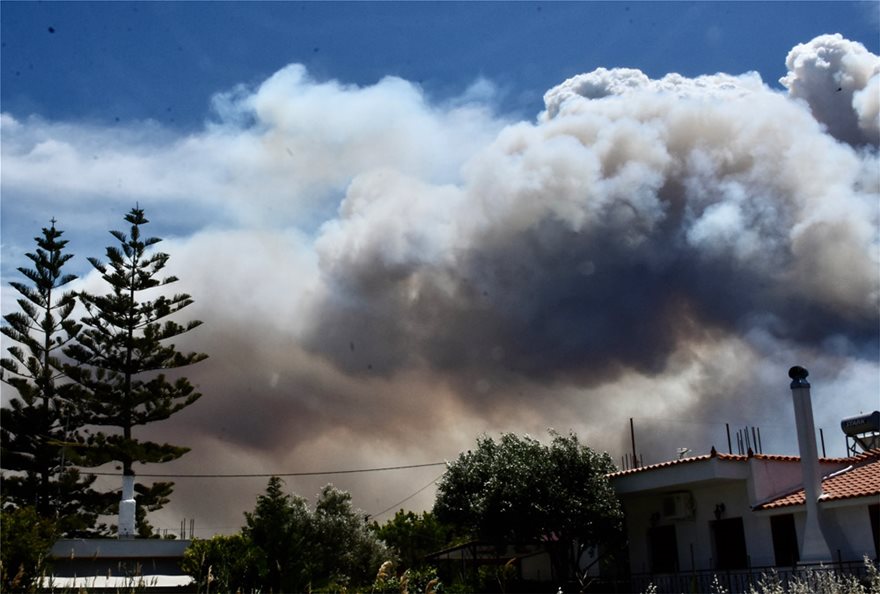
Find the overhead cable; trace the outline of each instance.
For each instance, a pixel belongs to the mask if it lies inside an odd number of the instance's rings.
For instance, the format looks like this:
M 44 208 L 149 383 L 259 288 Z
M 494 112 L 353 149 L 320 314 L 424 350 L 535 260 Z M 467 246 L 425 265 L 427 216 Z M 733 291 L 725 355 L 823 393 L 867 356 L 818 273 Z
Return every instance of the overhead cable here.
M 445 472 L 437 476 L 431 481 L 410 495 L 380 512 L 371 516 L 371 518 L 375 518 L 393 510 L 407 501 L 408 501 L 428 488 L 436 483 L 445 473 Z
M 224 478 L 257 478 L 280 477 L 296 477 L 334 475 L 377 472 L 430 467 L 446 465 L 446 462 L 433 462 L 433 463 L 354 469 L 300 472 L 278 473 L 257 473 L 235 474 L 216 473 L 212 474 L 173 474 L 137 473 L 136 477 L 153 478 L 174 478 L 178 479 L 185 478 L 215 479 Z M 119 476 L 119 472 L 90 472 L 86 469 L 82 469 L 87 473 L 97 476 Z

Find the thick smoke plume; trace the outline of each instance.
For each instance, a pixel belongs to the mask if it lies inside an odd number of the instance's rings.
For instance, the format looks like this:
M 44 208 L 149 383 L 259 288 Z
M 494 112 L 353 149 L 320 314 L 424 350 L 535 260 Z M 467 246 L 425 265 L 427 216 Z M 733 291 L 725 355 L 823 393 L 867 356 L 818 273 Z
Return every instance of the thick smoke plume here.
M 575 430 L 590 444 L 619 456 L 628 448 L 628 417 L 635 417 L 640 448 L 649 462 L 674 456 L 676 447 L 725 448 L 724 423 L 763 425 L 765 451 L 794 452 L 785 370 L 795 363 L 807 366 L 815 379 L 817 419 L 832 431 L 840 417 L 875 407 L 880 383 L 880 232 L 879 99 L 880 59 L 859 44 L 829 34 L 791 50 L 783 92 L 766 85 L 757 73 L 652 79 L 636 69 L 603 69 L 573 77 L 545 93 L 545 110 L 532 122 L 507 122 L 473 99 L 434 106 L 413 84 L 390 78 L 365 89 L 311 80 L 301 66 L 288 66 L 256 89 L 239 88 L 215 99 L 217 119 L 203 133 L 182 139 L 115 133 L 3 116 L 4 194 L 36 201 L 36 212 L 53 212 L 75 237 L 86 191 L 111 229 L 132 200 L 141 200 L 162 235 L 162 222 L 174 221 L 175 236 L 160 246 L 172 254 L 171 267 L 197 302 L 187 313 L 207 322 L 179 346 L 208 352 L 212 358 L 185 372 L 206 394 L 197 404 L 152 430 L 157 437 L 193 447 L 191 455 L 154 472 L 280 472 L 397 465 L 452 458 L 481 432 Z M 234 530 L 265 481 L 227 481 L 214 488 L 182 478 L 172 505 L 157 523 L 174 527 L 181 516 L 205 518 L 204 529 Z M 443 469 L 429 468 L 414 472 L 337 476 L 338 485 L 354 490 L 357 504 L 375 514 L 427 484 Z M 290 488 L 306 495 L 316 492 L 326 478 L 290 478 Z M 23 216 L 24 209 L 4 198 L 4 217 Z M 430 506 L 430 489 L 405 505 Z M 99 291 L 99 280 L 91 275 L 82 285 Z
M 569 381 L 584 385 L 609 381 L 626 372 L 663 374 L 669 357 L 684 344 L 713 335 L 743 335 L 755 326 L 802 345 L 819 345 L 833 335 L 843 335 L 867 355 L 876 352 L 877 302 L 877 153 L 864 155 L 830 137 L 804 106 L 764 86 L 756 75 L 702 77 L 691 81 L 674 74 L 653 82 L 636 70 L 599 70 L 569 80 L 545 94 L 547 109 L 535 124 L 514 124 L 465 165 L 460 186 L 433 186 L 393 171 L 373 171 L 354 178 L 336 219 L 325 224 L 315 244 L 325 289 L 316 296 L 306 343 L 350 372 L 389 374 L 418 364 L 444 371 Z M 341 344 L 369 345 L 369 359 L 338 355 Z M 809 86 L 794 73 L 785 79 L 799 90 Z

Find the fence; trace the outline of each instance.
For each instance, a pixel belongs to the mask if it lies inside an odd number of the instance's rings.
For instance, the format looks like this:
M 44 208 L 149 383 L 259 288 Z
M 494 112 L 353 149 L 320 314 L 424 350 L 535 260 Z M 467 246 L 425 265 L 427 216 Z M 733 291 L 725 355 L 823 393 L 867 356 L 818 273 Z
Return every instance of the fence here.
M 606 580 L 593 584 L 592 591 L 627 593 L 645 593 L 652 584 L 658 594 L 705 593 L 718 591 L 713 585 L 716 580 L 721 587 L 731 594 L 745 593 L 753 586 L 760 591 L 759 584 L 765 577 L 770 577 L 774 574 L 788 592 L 789 582 L 795 577 L 803 579 L 810 571 L 820 575 L 832 573 L 836 576 L 852 576 L 861 581 L 867 577 L 867 568 L 863 560 L 827 564 L 806 564 L 793 567 L 754 567 L 736 570 L 704 570 L 664 574 L 632 574 L 626 579 Z

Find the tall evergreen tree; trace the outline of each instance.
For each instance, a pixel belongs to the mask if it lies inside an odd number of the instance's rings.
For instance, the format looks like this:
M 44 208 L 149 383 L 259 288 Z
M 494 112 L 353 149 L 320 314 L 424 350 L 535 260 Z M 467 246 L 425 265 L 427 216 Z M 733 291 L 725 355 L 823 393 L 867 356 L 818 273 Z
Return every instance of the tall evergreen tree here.
M 255 569 L 263 591 L 274 592 L 339 591 L 347 586 L 356 588 L 371 583 L 383 563 L 391 554 L 368 524 L 365 515 L 352 507 L 350 494 L 328 485 L 321 490 L 313 512 L 304 498 L 284 493 L 282 479 L 272 476 L 264 494 L 258 497 L 255 511 L 245 513 L 246 525 L 242 530 L 242 535 L 252 546 L 251 567 Z M 194 577 L 198 579 L 200 568 L 195 567 Z
M 68 241 L 61 239 L 63 232 L 55 228 L 54 218 L 51 227 L 42 229 L 42 236 L 35 238 L 37 249 L 25 256 L 33 262 L 33 268 L 21 267 L 17 270 L 33 284 L 11 282 L 12 287 L 21 295 L 17 302 L 21 311 L 4 316 L 5 323 L 0 332 L 17 344 L 8 348 L 11 358 L 1 358 L 2 381 L 16 389 L 17 398 L 10 399 L 8 408 L 0 409 L 0 467 L 14 474 L 4 474 L 0 489 L 5 504 L 15 507 L 32 506 L 41 517 L 57 521 L 61 534 L 79 536 L 91 530 L 106 503 L 91 487 L 95 475 L 83 476 L 71 464 L 69 445 L 79 430 L 82 422 L 65 384 L 57 354 L 81 329 L 71 317 L 75 306 L 75 295 L 61 289 L 77 277 L 63 272 L 63 266 L 74 256 L 63 252 Z
M 141 227 L 149 222 L 140 208 L 134 207 L 123 219 L 130 224 L 130 232 L 110 231 L 119 244 L 106 248 L 106 264 L 92 257 L 89 261 L 111 287 L 106 295 L 81 294 L 80 298 L 86 309 L 86 315 L 80 320 L 83 326 L 75 341 L 63 351 L 76 363 L 65 367 L 67 374 L 83 388 L 89 422 L 103 429 L 87 438 L 83 464 L 93 466 L 113 461 L 121 463 L 123 475 L 134 476 L 134 464 L 167 462 L 178 458 L 187 452 L 189 448 L 140 440 L 133 435 L 135 427 L 163 420 L 196 401 L 201 395 L 185 377 L 168 378 L 164 372 L 196 363 L 206 358 L 203 353 L 181 353 L 169 341 L 199 326 L 200 320 L 179 324 L 169 318 L 193 302 L 188 294 L 162 295 L 149 299 L 146 292 L 177 282 L 177 277 L 159 277 L 169 258 L 168 254 L 151 250 L 161 239 L 154 237 L 142 238 Z M 167 502 L 173 483 L 157 482 L 149 486 L 138 484 L 134 488 L 138 495 L 138 531 L 140 536 L 149 536 L 151 531 L 144 512 L 159 509 Z
M 270 592 L 298 592 L 308 590 L 312 572 L 312 552 L 314 548 L 310 544 L 317 536 L 313 530 L 311 513 L 304 498 L 283 493 L 283 481 L 278 477 L 271 477 L 264 495 L 258 496 L 255 511 L 245 513 L 246 525 L 241 532 L 256 549 L 255 564 L 263 586 Z

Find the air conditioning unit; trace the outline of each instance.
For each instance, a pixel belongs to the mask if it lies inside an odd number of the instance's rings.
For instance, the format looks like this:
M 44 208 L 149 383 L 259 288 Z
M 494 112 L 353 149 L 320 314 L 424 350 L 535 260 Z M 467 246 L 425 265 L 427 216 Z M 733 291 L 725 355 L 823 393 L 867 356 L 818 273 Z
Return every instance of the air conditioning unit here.
M 664 495 L 661 500 L 661 518 L 669 520 L 680 520 L 692 518 L 694 515 L 695 508 L 692 496 L 690 492 L 678 492 Z

